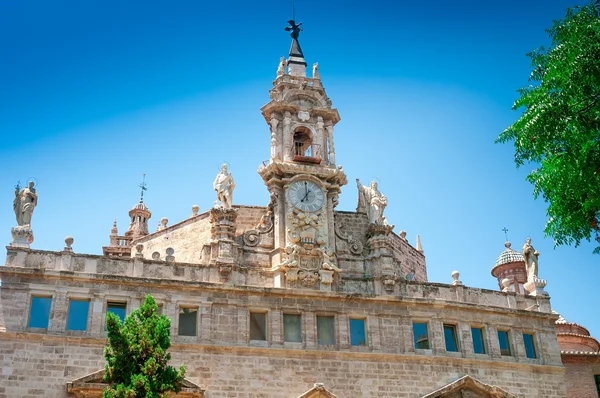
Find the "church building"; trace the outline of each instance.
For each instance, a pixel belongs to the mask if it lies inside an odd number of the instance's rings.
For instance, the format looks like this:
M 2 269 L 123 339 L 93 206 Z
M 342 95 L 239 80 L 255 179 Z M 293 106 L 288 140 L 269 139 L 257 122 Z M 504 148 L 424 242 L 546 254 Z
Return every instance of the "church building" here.
M 508 242 L 490 271 L 500 287 L 496 291 L 463 286 L 456 271 L 450 284 L 428 282 L 425 256 L 418 240 L 414 248 L 384 215 L 388 201 L 375 182 L 350 181 L 336 159 L 334 130 L 341 117 L 325 90 L 316 62 L 309 71 L 299 41 L 300 25 L 289 20 L 292 43 L 288 59 L 281 58 L 263 113 L 270 135 L 270 158 L 257 168 L 271 199 L 266 206 L 247 206 L 236 203 L 234 173 L 224 164 L 214 182 L 216 205 L 203 213 L 194 205 L 188 218 L 169 225 L 165 218 L 153 232 L 148 228 L 152 213 L 143 198 L 129 210 L 130 225 L 121 235 L 116 220 L 100 256 L 73 252 L 73 238 L 67 237 L 62 252 L 47 251 L 31 248 L 34 237 L 31 222 L 39 194 L 33 184 L 16 191 L 14 205 L 17 221 L 4 263 L 0 268 L 0 397 L 102 397 L 107 311 L 125 318 L 151 293 L 161 313 L 171 319 L 172 365 L 187 367 L 184 389 L 176 397 L 356 398 L 361 397 L 596 397 L 600 376 L 600 346 L 584 327 L 567 321 L 552 310 L 545 280 L 538 278 L 538 254 L 529 240 L 518 252 Z M 341 186 L 358 195 L 356 212 L 337 209 Z

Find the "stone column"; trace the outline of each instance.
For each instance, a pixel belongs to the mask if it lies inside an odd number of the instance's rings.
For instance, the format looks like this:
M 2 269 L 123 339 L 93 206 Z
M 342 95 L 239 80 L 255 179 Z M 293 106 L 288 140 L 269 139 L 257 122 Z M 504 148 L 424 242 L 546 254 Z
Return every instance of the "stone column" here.
M 291 130 L 291 114 L 289 111 L 285 111 L 283 121 L 283 132 L 282 130 L 283 138 L 283 161 L 292 161 L 292 154 L 293 136 Z
M 217 243 L 216 248 L 217 252 L 216 259 L 216 264 L 218 267 L 221 281 L 225 282 L 230 281 L 230 276 L 232 272 L 235 261 L 234 242 L 236 227 L 235 223 L 237 216 L 237 210 L 233 208 L 229 209 L 221 207 L 214 207 L 210 209 L 209 220 L 211 224 L 211 237 L 213 241 Z
M 276 118 L 276 114 L 272 113 L 270 118 L 271 132 L 271 161 L 281 161 L 281 138 L 279 132 L 278 127 L 280 120 Z
M 329 165 L 333 167 L 335 167 L 336 162 L 335 155 L 334 140 L 333 135 L 334 127 L 331 123 L 326 126 L 327 132 L 327 145 L 328 155 Z
M 313 143 L 319 145 L 321 149 L 320 155 L 321 159 L 320 165 L 328 165 L 328 156 L 326 143 L 327 139 L 326 138 L 326 134 L 324 130 L 324 124 L 322 116 L 318 116 L 316 126 L 316 135 L 313 139 Z

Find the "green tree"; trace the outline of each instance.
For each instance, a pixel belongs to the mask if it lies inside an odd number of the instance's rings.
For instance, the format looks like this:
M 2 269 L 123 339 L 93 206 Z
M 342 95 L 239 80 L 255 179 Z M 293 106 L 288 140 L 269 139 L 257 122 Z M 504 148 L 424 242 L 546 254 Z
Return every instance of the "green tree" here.
M 532 162 L 538 165 L 526 178 L 533 185 L 535 198 L 542 196 L 548 204 L 545 234 L 553 238 L 556 245 L 574 244 L 578 246 L 583 239 L 589 241 L 592 236 L 599 244 L 600 193 L 600 1 L 596 0 L 588 5 L 567 10 L 565 18 L 554 22 L 552 27 L 547 31 L 551 39 L 551 47 L 539 48 L 528 54 L 532 62 L 531 85 L 518 90 L 520 97 L 513 105 L 513 111 L 524 107 L 524 112 L 517 121 L 501 133 L 496 142 L 514 141 L 516 166 L 520 167 L 526 162 Z M 600 245 L 593 251 L 600 254 Z
M 153 398 L 166 397 L 169 392 L 180 392 L 185 374 L 185 369 L 182 365 L 179 370 L 167 365 L 171 357 L 167 351 L 170 346 L 170 320 L 166 317 L 157 315 L 157 305 L 152 296 L 148 295 L 140 308 L 134 311 L 121 323 L 119 317 L 112 313 L 107 313 L 108 346 L 104 350 L 106 361 L 104 380 L 112 385 L 103 392 L 103 398 L 134 398 L 149 397 Z

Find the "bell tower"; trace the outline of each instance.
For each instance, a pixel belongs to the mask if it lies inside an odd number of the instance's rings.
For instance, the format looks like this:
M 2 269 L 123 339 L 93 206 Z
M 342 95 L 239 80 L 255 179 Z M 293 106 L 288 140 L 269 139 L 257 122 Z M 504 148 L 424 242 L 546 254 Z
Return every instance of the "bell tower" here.
M 285 271 L 287 284 L 295 278 L 294 273 L 314 274 L 311 278 L 321 280 L 321 288 L 328 275 L 321 277 L 319 273 L 324 270 L 335 274 L 335 260 L 331 257 L 335 252 L 334 219 L 333 214 L 341 187 L 348 182 L 342 168 L 336 165 L 333 129 L 340 119 L 338 111 L 334 108 L 322 85 L 317 62 L 312 67 L 312 77 L 306 76 L 306 62 L 298 39 L 301 28 L 293 19 L 285 29 L 290 32 L 292 40 L 289 57 L 280 59 L 276 78 L 270 91 L 270 101 L 260 109 L 270 129 L 271 135 L 270 160 L 259 168 L 259 172 L 271 194 L 274 211 L 274 250 L 271 261 L 274 268 L 280 267 Z M 310 287 L 308 282 L 302 282 L 303 287 Z

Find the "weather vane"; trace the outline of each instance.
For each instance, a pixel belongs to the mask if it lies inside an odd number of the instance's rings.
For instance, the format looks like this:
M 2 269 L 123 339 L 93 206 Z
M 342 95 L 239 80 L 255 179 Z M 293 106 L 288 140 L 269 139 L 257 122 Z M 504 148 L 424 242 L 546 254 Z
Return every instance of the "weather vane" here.
M 507 234 L 508 230 L 505 226 L 502 230 L 505 234 L 505 238 L 507 242 L 508 240 Z
M 147 185 L 145 182 L 145 178 L 146 174 L 144 172 L 143 176 L 143 180 L 141 184 L 139 186 L 141 189 L 141 196 L 140 203 L 143 203 L 143 197 L 144 191 L 147 191 Z
M 294 39 L 298 39 L 299 35 L 299 32 L 303 30 L 299 26 L 303 24 L 302 23 L 296 24 L 294 19 L 287 21 L 291 25 L 285 28 L 286 31 L 291 31 L 291 37 Z

